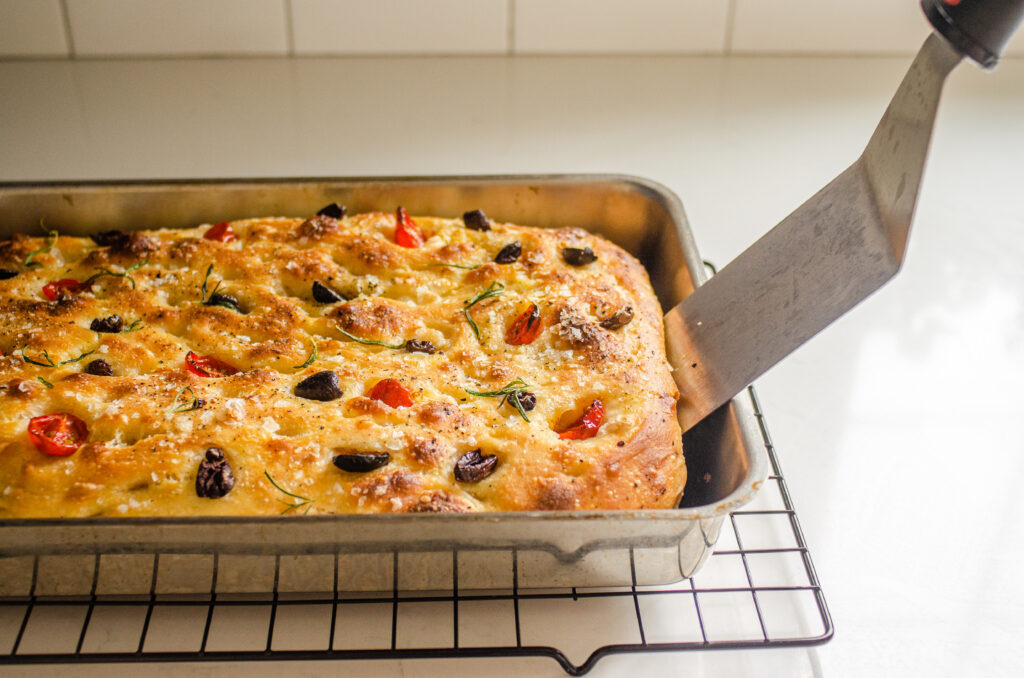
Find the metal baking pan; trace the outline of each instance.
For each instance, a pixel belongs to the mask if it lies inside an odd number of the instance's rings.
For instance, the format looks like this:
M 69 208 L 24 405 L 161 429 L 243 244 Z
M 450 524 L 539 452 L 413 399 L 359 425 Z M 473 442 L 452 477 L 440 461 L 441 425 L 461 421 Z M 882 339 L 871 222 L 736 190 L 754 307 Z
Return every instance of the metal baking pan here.
M 670 510 L 529 512 L 470 514 L 0 520 L 0 595 L 114 594 L 185 593 L 330 590 L 451 589 L 453 567 L 462 588 L 544 587 L 667 584 L 690 576 L 707 560 L 727 513 L 752 499 L 768 472 L 768 461 L 749 402 L 737 397 L 683 436 L 689 476 L 681 506 Z M 496 220 L 547 227 L 580 226 L 618 243 L 644 263 L 664 309 L 671 308 L 705 280 L 704 268 L 678 197 L 661 185 L 644 179 L 614 175 L 523 175 L 519 176 L 470 176 L 10 184 L 0 184 L 0 238 L 16 232 L 36 234 L 41 221 L 62 233 L 83 235 L 104 229 L 171 228 L 263 215 L 300 216 L 337 200 L 354 213 L 406 206 L 411 213 L 454 217 L 477 207 Z

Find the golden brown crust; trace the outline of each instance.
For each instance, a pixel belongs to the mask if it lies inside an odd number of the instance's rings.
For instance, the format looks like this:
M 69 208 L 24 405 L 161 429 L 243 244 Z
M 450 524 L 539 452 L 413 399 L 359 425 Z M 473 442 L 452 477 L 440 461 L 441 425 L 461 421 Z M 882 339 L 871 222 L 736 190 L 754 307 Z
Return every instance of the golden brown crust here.
M 114 236 L 102 247 L 88 239 L 61 236 L 54 242 L 20 235 L 0 244 L 0 267 L 18 272 L 0 285 L 0 517 L 168 515 L 655 508 L 675 505 L 686 478 L 675 408 L 677 392 L 665 361 L 661 313 L 641 264 L 619 248 L 580 229 L 545 230 L 497 223 L 487 232 L 469 230 L 458 220 L 414 216 L 426 242 L 418 248 L 397 245 L 395 214 L 369 213 L 336 220 L 330 217 L 249 219 L 230 224 L 238 240 L 225 243 L 203 238 L 210 225 L 179 231 L 148 231 Z M 33 417 L 58 412 L 74 415 L 88 424 L 88 440 L 69 457 L 47 456 L 31 444 L 26 427 Z M 197 496 L 197 479 L 208 448 L 221 450 L 234 482 L 219 498 Z M 468 393 L 497 391 L 519 378 L 537 398 L 526 422 L 509 402 Z M 558 437 L 597 399 L 606 413 L 595 437 L 577 440 Z M 514 320 L 534 303 L 542 319 L 539 337 L 523 346 L 507 343 Z M 331 371 L 342 394 L 321 401 L 297 395 L 298 382 Z M 240 371 L 230 376 L 202 377 L 185 369 L 185 355 L 189 352 L 218 359 Z M 397 379 L 413 404 L 395 408 L 370 395 L 382 379 Z M 598 261 L 573 267 L 561 255 L 564 247 L 593 248 Z M 87 287 L 44 293 L 44 284 L 61 279 L 85 280 L 98 274 Z M 91 322 L 116 313 L 124 320 L 122 332 L 94 332 Z M 497 253 L 516 240 L 523 252 L 513 264 L 494 263 Z M 325 304 L 313 297 L 314 281 L 332 290 L 341 300 Z M 232 298 L 229 307 L 203 304 L 215 290 Z M 87 373 L 93 360 L 104 360 L 113 376 Z M 354 455 L 373 469 L 334 461 L 337 455 Z M 428 343 L 433 352 L 404 350 L 408 339 Z M 457 477 L 456 466 L 474 461 L 482 467 Z M 498 293 L 465 306 L 492 286 Z

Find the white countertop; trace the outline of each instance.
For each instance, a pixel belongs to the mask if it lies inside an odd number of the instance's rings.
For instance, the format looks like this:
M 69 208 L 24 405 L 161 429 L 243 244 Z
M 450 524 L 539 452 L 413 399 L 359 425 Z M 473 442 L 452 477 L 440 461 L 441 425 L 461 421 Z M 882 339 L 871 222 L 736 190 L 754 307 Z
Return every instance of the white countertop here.
M 1024 351 L 1024 61 L 1007 60 L 991 74 L 963 64 L 948 82 L 904 271 L 886 287 L 762 378 L 757 387 L 836 626 L 835 640 L 815 649 L 627 655 L 603 659 L 590 675 L 980 676 L 1009 675 L 1024 666 L 1024 502 L 1018 501 L 1018 473 L 1024 473 L 1024 443 L 1017 429 Z M 705 258 L 724 264 L 858 157 L 910 59 L 838 59 L 630 57 L 624 58 L 480 58 L 0 62 L 0 181 L 129 178 L 586 172 L 630 173 L 663 182 L 681 197 Z M 189 665 L 192 676 L 281 675 L 564 675 L 551 659 Z M 182 665 L 124 665 L 113 667 L 4 667 L 4 676 L 167 676 L 181 673 Z

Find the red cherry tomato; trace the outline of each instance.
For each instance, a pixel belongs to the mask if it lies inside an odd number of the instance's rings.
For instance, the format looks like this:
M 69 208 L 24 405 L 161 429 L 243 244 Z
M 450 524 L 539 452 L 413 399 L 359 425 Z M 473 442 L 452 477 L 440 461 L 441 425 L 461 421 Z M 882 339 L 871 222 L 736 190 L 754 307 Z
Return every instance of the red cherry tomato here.
M 85 289 L 85 286 L 77 280 L 73 279 L 61 279 L 46 284 L 42 290 L 47 299 L 51 301 L 55 301 L 61 296 L 63 292 L 72 293 L 76 293 Z
M 370 390 L 369 398 L 380 401 L 393 408 L 413 406 L 413 402 L 409 392 L 401 383 L 396 380 L 388 378 L 380 381 Z
M 604 406 L 601 400 L 596 399 L 589 405 L 585 409 L 581 417 L 567 428 L 559 433 L 559 439 L 565 439 L 579 440 L 595 437 L 604 418 Z
M 203 236 L 203 238 L 224 243 L 235 241 L 238 237 L 233 231 L 229 222 L 224 221 L 218 223 L 209 229 Z
M 200 356 L 189 350 L 185 359 L 186 368 L 192 373 L 198 376 L 209 378 L 229 376 L 236 374 L 240 371 L 227 363 L 211 356 Z
M 32 443 L 40 452 L 52 456 L 67 456 L 76 452 L 85 441 L 88 436 L 88 430 L 85 422 L 73 415 L 66 413 L 53 413 L 32 418 L 28 425 L 28 434 Z
M 424 243 L 424 238 L 419 228 L 403 207 L 398 207 L 396 214 L 396 223 L 395 240 L 398 245 L 408 248 L 416 248 L 420 246 Z
M 539 335 L 542 328 L 541 318 L 537 304 L 531 303 L 528 309 L 521 314 L 511 323 L 506 332 L 506 342 L 511 345 L 522 345 L 529 344 L 535 340 Z

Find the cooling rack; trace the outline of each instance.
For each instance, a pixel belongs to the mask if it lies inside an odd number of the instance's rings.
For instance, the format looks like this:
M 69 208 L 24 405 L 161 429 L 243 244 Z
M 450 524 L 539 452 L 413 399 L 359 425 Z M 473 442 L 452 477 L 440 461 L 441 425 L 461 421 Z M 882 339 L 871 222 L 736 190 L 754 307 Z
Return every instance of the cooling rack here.
M 602 657 L 617 653 L 684 651 L 814 645 L 830 640 L 834 628 L 754 389 L 748 390 L 773 471 L 755 502 L 729 515 L 713 555 L 693 578 L 667 586 L 637 586 L 632 551 L 628 560 L 633 586 L 581 589 L 519 589 L 518 552 L 509 552 L 511 589 L 482 591 L 460 588 L 459 552 L 450 553 L 451 587 L 444 591 L 402 591 L 399 586 L 400 556 L 396 553 L 389 558 L 393 585 L 389 593 L 361 593 L 339 590 L 337 555 L 334 559 L 334 590 L 318 594 L 291 594 L 278 589 L 281 559 L 274 560 L 274 589 L 264 596 L 217 593 L 218 561 L 214 556 L 209 595 L 172 596 L 155 593 L 160 554 L 140 556 L 152 560 L 153 584 L 147 597 L 97 595 L 101 556 L 84 556 L 83 565 L 93 569 L 89 595 L 50 597 L 36 594 L 39 558 L 24 558 L 33 574 L 28 596 L 0 599 L 0 664 L 386 659 L 541 656 L 552 657 L 569 675 L 585 675 Z

